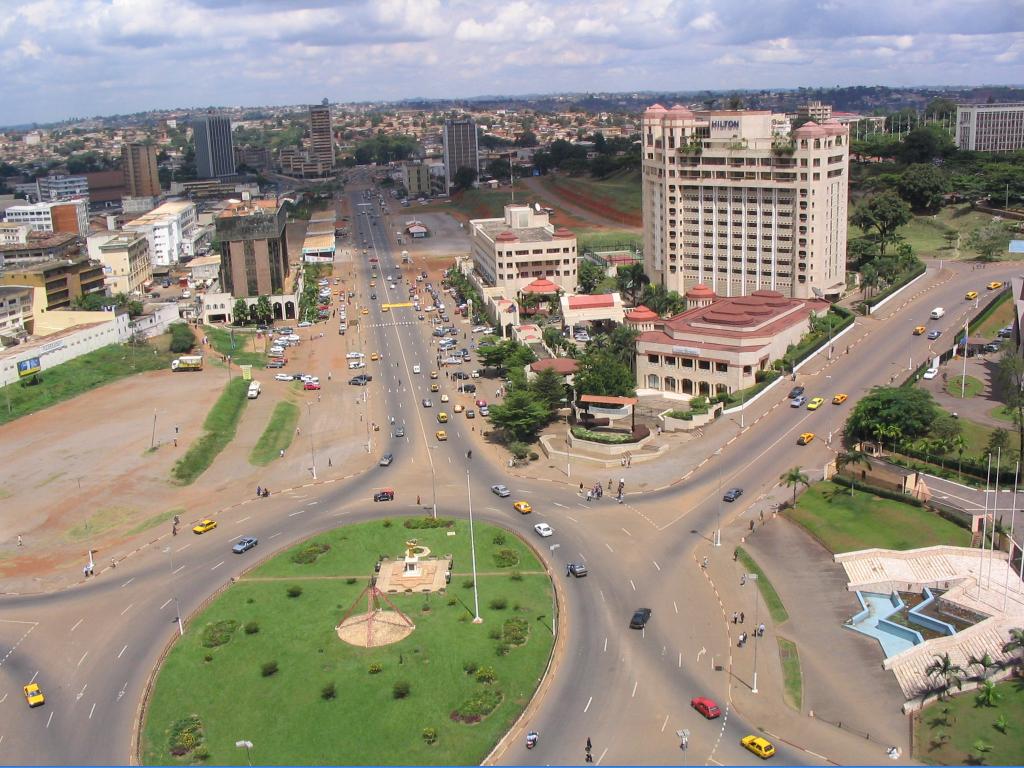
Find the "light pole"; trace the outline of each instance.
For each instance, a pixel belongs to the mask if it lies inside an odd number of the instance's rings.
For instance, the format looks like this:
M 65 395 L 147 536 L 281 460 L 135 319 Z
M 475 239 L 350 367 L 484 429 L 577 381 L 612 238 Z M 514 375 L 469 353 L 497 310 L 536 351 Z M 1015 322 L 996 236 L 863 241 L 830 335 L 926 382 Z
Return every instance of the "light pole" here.
M 570 432 L 569 415 L 567 412 L 566 417 L 566 427 L 567 431 L 566 435 L 567 455 L 567 478 L 571 478 L 571 451 Z
M 252 765 L 251 758 L 251 750 L 253 747 L 253 742 L 246 740 L 235 741 L 235 746 L 238 748 L 244 748 L 246 751 L 247 762 L 250 767 Z
M 470 464 L 472 456 L 472 450 L 466 452 L 466 466 L 467 488 L 471 545 L 471 557 L 474 595 L 474 610 L 475 616 L 472 623 L 478 624 L 484 622 L 480 616 L 479 607 L 478 590 L 475 553 L 475 545 L 470 476 Z
M 177 622 L 179 630 L 179 636 L 183 636 L 183 626 L 181 616 L 180 605 L 174 583 L 173 555 L 170 546 L 164 548 L 164 552 L 168 554 L 169 560 L 170 578 L 172 589 L 172 595 L 174 600 L 177 617 Z M 91 551 L 90 558 L 91 560 Z
M 310 436 L 311 450 L 311 454 L 312 468 L 311 466 L 313 481 L 317 480 L 316 466 L 315 451 L 315 447 L 313 435 L 313 426 L 311 422 L 311 402 L 307 402 L 307 415 L 309 423 L 308 426 Z
M 828 432 L 826 444 L 831 447 L 832 433 L 832 412 L 830 409 L 828 412 Z M 826 375 L 825 378 L 829 383 L 828 387 L 827 392 L 831 390 L 831 383 L 832 375 Z
M 747 580 L 755 582 L 755 620 L 754 624 L 755 632 L 753 675 L 752 694 L 758 694 L 757 683 L 757 654 L 759 634 L 759 591 L 757 583 L 759 574 L 751 573 L 747 575 Z
M 721 546 L 721 526 L 722 500 L 722 473 L 721 460 L 722 450 L 721 448 L 713 453 L 717 457 L 718 469 L 718 490 L 717 519 L 716 528 L 713 539 L 713 544 L 716 548 Z
M 157 421 L 157 410 L 154 408 L 153 423 L 151 437 L 151 450 L 153 450 L 155 446 L 155 433 Z

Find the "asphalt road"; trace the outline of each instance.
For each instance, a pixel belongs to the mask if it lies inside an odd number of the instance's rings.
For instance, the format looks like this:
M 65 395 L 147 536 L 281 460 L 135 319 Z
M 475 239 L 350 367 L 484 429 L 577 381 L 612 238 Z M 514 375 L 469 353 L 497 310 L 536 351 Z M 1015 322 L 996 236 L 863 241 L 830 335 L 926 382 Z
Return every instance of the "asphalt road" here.
M 858 318 L 855 329 L 837 342 L 833 361 L 816 360 L 799 379 L 811 396 L 847 392 L 848 403 L 811 412 L 787 407 L 783 386 L 748 409 L 745 433 L 679 486 L 627 496 L 627 504 L 585 504 L 570 487 L 539 480 L 510 479 L 470 428 L 484 425 L 452 414 L 446 443 L 435 439 L 438 394 L 428 392 L 435 357 L 427 325 L 403 307 L 382 313 L 380 303 L 405 301 L 406 283 L 399 283 L 394 296 L 383 277 L 397 267 L 398 257 L 387 244 L 381 220 L 354 215 L 354 244 L 365 235 L 381 267 L 377 295 L 358 325 L 365 352 L 382 351 L 371 386 L 350 390 L 368 396 L 367 412 L 390 414 L 406 428 L 406 438 L 390 438 L 386 418 L 380 432 L 369 433 L 375 455 L 393 451 L 395 463 L 338 483 L 304 487 L 245 503 L 218 516 L 219 527 L 206 535 L 167 537 L 115 569 L 74 588 L 53 594 L 4 598 L 0 606 L 0 762 L 15 764 L 122 764 L 130 760 L 137 714 L 145 685 L 163 647 L 177 632 L 176 616 L 187 616 L 255 559 L 336 525 L 417 510 L 416 493 L 429 508 L 435 495 L 439 514 L 462 516 L 468 514 L 467 473 L 476 517 L 510 526 L 532 539 L 562 584 L 562 651 L 549 685 L 524 724 L 541 732 L 540 745 L 528 753 L 516 730 L 497 756 L 502 763 L 582 763 L 586 738 L 592 738 L 596 763 L 700 763 L 747 764 L 752 758 L 737 742 L 755 726 L 728 708 L 726 677 L 708 662 L 729 663 L 725 618 L 710 595 L 692 552 L 709 541 L 721 515 L 723 527 L 740 516 L 754 514 L 786 468 L 799 464 L 812 474 L 833 454 L 825 439 L 866 391 L 942 347 L 971 308 L 962 299 L 966 290 L 1019 271 L 1008 265 L 972 275 L 969 268 L 914 299 L 899 299 L 876 317 Z M 780 744 L 776 760 L 786 764 L 823 762 L 800 748 L 806 731 L 823 727 L 805 720 Z M 728 713 L 721 720 L 706 722 L 688 706 L 694 695 L 714 696 Z M 41 684 L 48 698 L 45 707 L 28 710 L 19 687 L 32 679 Z M 645 631 L 628 630 L 629 615 L 643 605 L 654 613 Z M 246 555 L 232 555 L 230 545 L 241 535 L 257 535 L 261 544 Z M 946 330 L 938 343 L 910 335 L 917 323 Z M 591 571 L 585 579 L 565 579 L 565 563 L 584 560 Z M 746 492 L 736 504 L 721 504 L 719 490 L 740 484 Z M 375 505 L 370 501 L 374 488 L 395 487 L 395 502 Z M 518 497 L 532 502 L 536 512 L 521 517 L 510 506 Z M 501 500 L 488 491 L 496 482 L 509 484 L 513 496 Z M 545 521 L 556 530 L 551 538 L 539 539 L 531 527 Z M 690 729 L 689 753 L 681 754 L 675 730 Z M 807 430 L 820 436 L 807 447 L 796 446 L 796 437 Z M 925 320 L 937 304 L 948 310 L 940 321 Z M 360 274 L 362 297 L 369 294 L 367 269 Z M 420 406 L 423 397 L 434 398 L 434 409 Z M 493 382 L 479 396 L 491 399 Z

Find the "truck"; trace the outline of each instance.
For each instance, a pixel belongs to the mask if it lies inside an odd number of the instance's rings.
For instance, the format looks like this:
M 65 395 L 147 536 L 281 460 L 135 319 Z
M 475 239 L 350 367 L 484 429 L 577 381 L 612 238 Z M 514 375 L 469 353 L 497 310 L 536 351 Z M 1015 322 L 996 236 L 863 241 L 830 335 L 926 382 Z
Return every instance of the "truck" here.
M 189 356 L 183 356 L 173 360 L 171 364 L 172 371 L 198 371 L 203 369 L 203 356 L 197 355 L 191 355 Z

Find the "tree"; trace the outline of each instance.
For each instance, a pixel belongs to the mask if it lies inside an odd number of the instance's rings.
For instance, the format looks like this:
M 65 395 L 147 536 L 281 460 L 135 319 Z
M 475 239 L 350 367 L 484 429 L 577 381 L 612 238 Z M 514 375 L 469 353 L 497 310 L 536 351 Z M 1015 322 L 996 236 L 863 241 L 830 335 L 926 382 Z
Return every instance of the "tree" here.
M 962 457 L 968 445 L 966 438 L 962 434 L 954 437 L 952 441 L 953 447 L 956 451 L 958 456 L 958 477 L 962 476 Z
M 986 453 L 994 455 L 1005 452 L 1009 444 L 1009 434 L 1007 430 L 1000 427 L 995 429 L 990 433 L 986 448 Z
M 994 221 L 973 231 L 968 238 L 968 246 L 979 254 L 979 259 L 985 262 L 993 262 L 1008 251 L 1010 236 L 1002 222 Z
M 190 352 L 195 344 L 195 335 L 192 329 L 185 322 L 179 322 L 170 324 L 169 329 L 171 333 L 170 351 L 178 354 Z
M 509 440 L 516 441 L 532 442 L 537 433 L 550 419 L 550 410 L 528 389 L 512 389 L 502 403 L 493 404 L 490 408 L 489 419 L 492 425 L 503 431 Z
M 544 343 L 552 352 L 556 352 L 561 346 L 564 338 L 560 330 L 554 326 L 548 326 L 543 328 L 542 337 Z
M 879 255 L 884 256 L 887 245 L 894 241 L 897 230 L 911 220 L 911 209 L 893 190 L 886 190 L 867 199 L 858 205 L 851 216 L 851 222 L 866 233 L 872 233 L 879 247 Z
M 987 652 L 980 657 L 971 656 L 968 661 L 968 665 L 973 666 L 977 666 L 981 668 L 981 672 L 979 676 L 983 679 L 988 678 L 989 670 L 995 668 L 999 665 L 993 658 L 990 653 Z
M 686 307 L 685 299 L 676 291 L 670 291 L 660 285 L 647 285 L 644 289 L 640 302 L 659 315 L 676 315 L 683 311 Z
M 800 467 L 796 466 L 788 470 L 780 476 L 780 480 L 788 487 L 793 487 L 793 503 L 795 506 L 798 489 L 801 485 L 809 487 L 810 481 L 807 475 L 803 473 Z
M 950 154 L 955 150 L 951 137 L 941 126 L 930 125 L 916 128 L 910 131 L 905 137 L 899 152 L 899 158 L 905 164 L 929 163 L 936 158 L 940 158 Z
M 616 279 L 619 290 L 630 297 L 631 303 L 635 306 L 644 286 L 650 282 L 649 277 L 645 274 L 642 263 L 634 263 L 627 266 L 618 266 Z
M 875 436 L 875 430 L 877 426 L 898 428 L 901 436 L 908 440 L 915 440 L 929 434 L 937 408 L 930 392 L 919 388 L 886 387 L 875 387 L 857 403 L 846 423 L 846 431 L 849 438 L 856 440 Z
M 635 396 L 635 380 L 630 368 L 617 358 L 610 349 L 593 349 L 585 352 L 578 360 L 578 369 L 574 379 L 577 393 L 606 396 Z
M 538 402 L 542 403 L 551 414 L 561 406 L 566 394 L 565 382 L 564 377 L 553 369 L 549 367 L 541 370 L 530 384 L 529 389 L 533 394 Z
M 926 116 L 936 119 L 942 119 L 955 114 L 957 110 L 957 105 L 955 101 L 945 97 L 937 97 L 928 104 L 925 110 Z
M 1001 700 L 1002 696 L 995 683 L 991 680 L 986 679 L 980 684 L 975 700 L 979 705 L 987 707 L 993 707 Z
M 636 341 L 639 333 L 636 329 L 621 324 L 615 326 L 609 333 L 600 335 L 595 338 L 606 342 L 606 347 L 616 358 L 620 362 L 631 370 L 635 361 L 636 351 Z
M 241 297 L 235 301 L 233 311 L 234 321 L 236 325 L 246 325 L 249 321 L 249 311 L 247 303 Z
M 836 464 L 837 470 L 841 471 L 849 467 L 855 467 L 859 465 L 865 465 L 868 469 L 872 469 L 872 464 L 867 453 L 856 449 L 851 450 L 838 454 L 836 458 Z M 851 496 L 855 493 L 856 474 L 851 471 Z
M 477 178 L 477 173 L 474 169 L 464 166 L 457 168 L 452 180 L 454 187 L 457 191 L 461 191 L 466 190 L 472 187 Z
M 994 378 L 996 388 L 1007 410 L 1011 412 L 1014 424 L 1018 433 L 1018 452 L 1024 456 L 1024 360 L 1017 354 L 1016 349 L 1012 348 L 1004 352 L 997 365 Z
M 909 203 L 913 209 L 920 211 L 929 211 L 938 209 L 942 204 L 944 195 L 950 191 L 951 185 L 947 174 L 941 169 L 930 163 L 910 165 L 901 173 L 896 187 L 901 197 Z
M 250 311 L 250 320 L 256 322 L 265 324 L 271 322 L 273 315 L 273 310 L 268 296 L 259 296 L 256 304 Z
M 1010 640 L 1003 645 L 1002 650 L 1003 653 L 1010 653 L 1014 651 L 1020 651 L 1024 650 L 1024 629 L 1018 628 L 1013 628 L 1009 630 Z
M 948 652 L 940 656 L 935 656 L 933 661 L 925 670 L 926 677 L 938 676 L 940 680 L 939 692 L 941 698 L 945 698 L 951 688 L 955 685 L 959 691 L 962 687 L 964 670 L 952 662 Z
M 510 165 L 507 159 L 497 158 L 488 162 L 487 169 L 487 174 L 492 178 L 504 180 L 509 179 L 511 172 Z
M 604 270 L 596 264 L 587 260 L 581 260 L 578 269 L 578 282 L 580 290 L 584 293 L 589 294 L 594 292 L 605 276 Z
M 515 144 L 520 147 L 536 147 L 538 144 L 538 140 L 536 134 L 531 130 L 526 129 L 521 133 L 516 135 Z

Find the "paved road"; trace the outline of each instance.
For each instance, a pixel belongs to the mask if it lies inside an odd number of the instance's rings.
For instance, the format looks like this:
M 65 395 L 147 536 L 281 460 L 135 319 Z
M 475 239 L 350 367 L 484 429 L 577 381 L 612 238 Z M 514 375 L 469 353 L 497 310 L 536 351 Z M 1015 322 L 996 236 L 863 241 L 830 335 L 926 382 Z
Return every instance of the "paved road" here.
M 435 357 L 424 328 L 407 308 L 382 313 L 377 302 L 358 325 L 369 353 L 372 344 L 386 353 L 367 392 L 369 412 L 388 412 L 408 429 L 405 439 L 374 432 L 374 452 L 394 451 L 396 464 L 342 482 L 310 486 L 248 502 L 219 515 L 220 528 L 210 534 L 161 540 L 115 570 L 72 589 L 49 595 L 6 598 L 0 608 L 0 760 L 11 763 L 125 763 L 129 759 L 138 707 L 151 667 L 176 631 L 177 601 L 185 617 L 254 558 L 339 524 L 415 510 L 414 493 L 428 500 L 427 472 L 435 482 L 438 512 L 461 516 L 467 513 L 466 472 L 470 470 L 475 514 L 532 535 L 532 525 L 543 520 L 556 528 L 554 537 L 536 542 L 559 580 L 567 560 L 585 559 L 592 572 L 586 579 L 563 581 L 562 651 L 544 694 L 529 710 L 529 725 L 542 733 L 540 747 L 527 754 L 517 729 L 496 755 L 502 763 L 581 763 L 586 738 L 593 739 L 595 760 L 606 763 L 679 763 L 676 728 L 692 730 L 687 762 L 750 763 L 737 740 L 763 723 L 747 719 L 744 702 L 720 721 L 704 722 L 687 706 L 692 695 L 710 694 L 729 706 L 732 669 L 748 662 L 734 658 L 723 608 L 696 563 L 695 552 L 728 559 L 728 551 L 709 547 L 714 529 L 754 514 L 787 466 L 822 467 L 832 453 L 823 438 L 804 448 L 794 445 L 800 431 L 837 431 L 845 414 L 868 389 L 928 353 L 928 341 L 909 334 L 934 305 L 945 305 L 948 313 L 939 324 L 956 329 L 969 270 L 959 279 L 953 271 L 922 281 L 933 286 L 876 317 L 861 319 L 837 347 L 851 352 L 815 362 L 799 377 L 811 394 L 849 393 L 847 405 L 814 413 L 790 409 L 780 398 L 756 403 L 747 416 L 745 433 L 677 488 L 627 496 L 627 504 L 586 505 L 570 486 L 537 480 L 512 480 L 481 450 L 467 463 L 465 451 L 484 445 L 460 416 L 448 425 L 449 441 L 434 440 L 436 410 L 418 406 L 429 393 L 429 371 Z M 777 706 L 770 725 L 780 734 L 778 760 L 788 764 L 824 762 L 813 750 L 837 762 L 875 762 L 882 757 L 852 737 Z M 377 222 L 357 217 L 384 274 L 398 262 Z M 34 678 L 47 690 L 47 706 L 30 712 L 20 698 L 20 685 Z M 862 702 L 862 715 L 892 721 L 900 702 Z M 232 556 L 229 544 L 241 535 L 258 535 L 261 545 L 250 555 Z M 645 632 L 627 630 L 631 612 L 642 605 L 655 611 Z M 394 485 L 399 495 L 387 508 L 369 502 L 373 488 Z M 720 503 L 720 488 L 741 484 L 747 491 L 737 504 Z M 513 513 L 510 502 L 518 497 L 534 502 L 537 512 L 525 518 Z M 500 501 L 486 490 L 497 482 L 509 482 L 514 497 Z M 1016 269 L 1001 266 L 986 271 L 986 279 L 1010 276 Z M 380 301 L 395 301 L 383 279 Z M 714 672 L 701 649 L 725 668 Z

